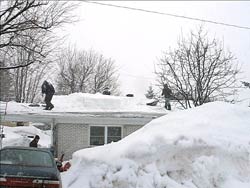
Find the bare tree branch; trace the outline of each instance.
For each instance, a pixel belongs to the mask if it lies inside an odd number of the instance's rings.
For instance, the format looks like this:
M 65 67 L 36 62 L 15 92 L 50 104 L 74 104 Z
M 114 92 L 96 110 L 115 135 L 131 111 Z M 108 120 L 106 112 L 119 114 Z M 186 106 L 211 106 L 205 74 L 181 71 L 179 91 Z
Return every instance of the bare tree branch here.
M 68 48 L 70 49 L 65 50 L 60 54 L 58 59 L 59 75 L 57 79 L 57 84 L 59 93 L 63 94 L 67 94 L 75 92 L 82 92 L 93 93 L 102 92 L 105 87 L 109 87 L 113 95 L 118 93 L 117 71 L 115 68 L 113 60 L 105 58 L 104 56 L 93 51 L 79 51 L 75 49 Z
M 239 69 L 231 52 L 226 52 L 220 44 L 218 40 L 214 39 L 210 40 L 209 39 L 201 26 L 196 33 L 192 32 L 190 38 L 186 39 L 182 36 L 181 40 L 177 42 L 178 47 L 174 50 L 170 50 L 164 53 L 163 57 L 159 61 L 158 66 L 155 72 L 157 74 L 160 85 L 167 83 L 174 92 L 173 99 L 177 100 L 184 108 L 191 108 L 190 100 L 194 106 L 198 106 L 215 99 L 219 96 L 231 95 L 230 94 L 229 90 L 235 87 L 236 77 L 239 72 Z
M 70 13 L 75 8 L 75 4 L 64 2 L 56 1 L 52 1 L 44 0 L 46 1 L 28 0 L 12 0 L 8 1 L 1 1 L 0 12 L 0 51 L 6 51 L 10 49 L 14 54 L 16 49 L 23 49 L 30 53 L 33 52 L 38 55 L 44 58 L 46 57 L 43 52 L 44 50 L 40 47 L 42 43 L 46 43 L 47 39 L 51 37 L 53 29 L 57 28 L 61 26 L 66 23 L 70 23 L 76 20 Z M 5 67 L 3 67 L 2 59 L 1 61 L 0 69 L 12 69 L 31 65 L 28 63 L 20 65 L 13 65 L 14 63 L 4 62 Z M 33 42 L 36 47 L 31 44 L 27 47 L 26 41 Z M 41 38 L 37 37 L 39 36 L 44 36 Z M 12 64 L 10 67 L 9 64 Z

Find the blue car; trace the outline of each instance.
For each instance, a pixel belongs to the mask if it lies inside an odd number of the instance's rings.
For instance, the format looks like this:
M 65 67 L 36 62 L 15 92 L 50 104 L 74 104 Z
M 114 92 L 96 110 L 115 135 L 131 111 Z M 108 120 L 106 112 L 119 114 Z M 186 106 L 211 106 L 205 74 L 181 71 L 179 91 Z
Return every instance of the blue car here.
M 49 150 L 27 147 L 6 147 L 0 150 L 0 188 L 10 188 L 14 187 L 23 188 L 61 188 L 62 186 L 60 174 L 57 164 Z M 61 164 L 58 164 L 60 168 Z

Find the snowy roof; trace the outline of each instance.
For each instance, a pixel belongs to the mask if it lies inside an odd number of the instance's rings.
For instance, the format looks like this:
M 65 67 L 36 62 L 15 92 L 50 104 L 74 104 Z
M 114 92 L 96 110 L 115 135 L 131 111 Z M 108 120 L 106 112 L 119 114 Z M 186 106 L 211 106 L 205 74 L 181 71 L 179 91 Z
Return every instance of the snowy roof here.
M 51 111 L 47 110 L 42 110 L 45 108 L 40 105 L 40 107 L 30 107 L 28 103 L 17 103 L 12 101 L 7 103 L 1 102 L 1 114 L 6 114 L 6 116 L 15 116 L 16 119 L 19 116 L 33 116 L 37 118 L 50 117 L 57 118 L 70 118 L 68 117 L 79 118 L 80 116 L 97 117 L 120 117 L 127 118 L 144 117 L 149 118 L 161 116 L 167 113 L 164 107 L 158 106 L 150 106 L 145 104 L 150 100 L 133 97 L 125 97 L 115 96 L 103 95 L 99 93 L 95 94 L 81 93 L 74 93 L 67 95 L 54 95 L 52 102 L 55 107 Z

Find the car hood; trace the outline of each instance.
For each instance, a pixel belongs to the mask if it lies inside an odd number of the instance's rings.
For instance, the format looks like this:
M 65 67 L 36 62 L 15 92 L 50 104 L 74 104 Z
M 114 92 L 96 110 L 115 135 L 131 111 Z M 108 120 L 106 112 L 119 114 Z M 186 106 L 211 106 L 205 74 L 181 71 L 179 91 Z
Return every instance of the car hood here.
M 34 178 L 45 179 L 54 180 L 58 180 L 60 175 L 59 171 L 53 167 L 38 167 L 19 165 L 11 165 L 1 164 L 0 167 L 1 171 L 0 172 L 0 177 L 11 177 Z

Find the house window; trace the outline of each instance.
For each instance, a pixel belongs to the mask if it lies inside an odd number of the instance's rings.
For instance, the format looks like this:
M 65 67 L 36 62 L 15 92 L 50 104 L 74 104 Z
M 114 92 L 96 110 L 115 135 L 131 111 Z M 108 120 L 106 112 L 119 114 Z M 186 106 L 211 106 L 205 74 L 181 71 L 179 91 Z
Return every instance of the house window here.
M 92 128 L 91 126 L 90 133 L 90 145 L 104 145 L 105 141 L 105 127 L 103 127 L 93 126 Z
M 108 127 L 107 130 L 108 130 L 107 139 L 107 143 L 115 142 L 121 140 L 121 127 Z
M 90 129 L 90 145 L 96 145 L 94 146 L 103 145 L 108 143 L 115 142 L 121 140 L 122 136 L 122 127 L 114 126 L 91 126 Z

